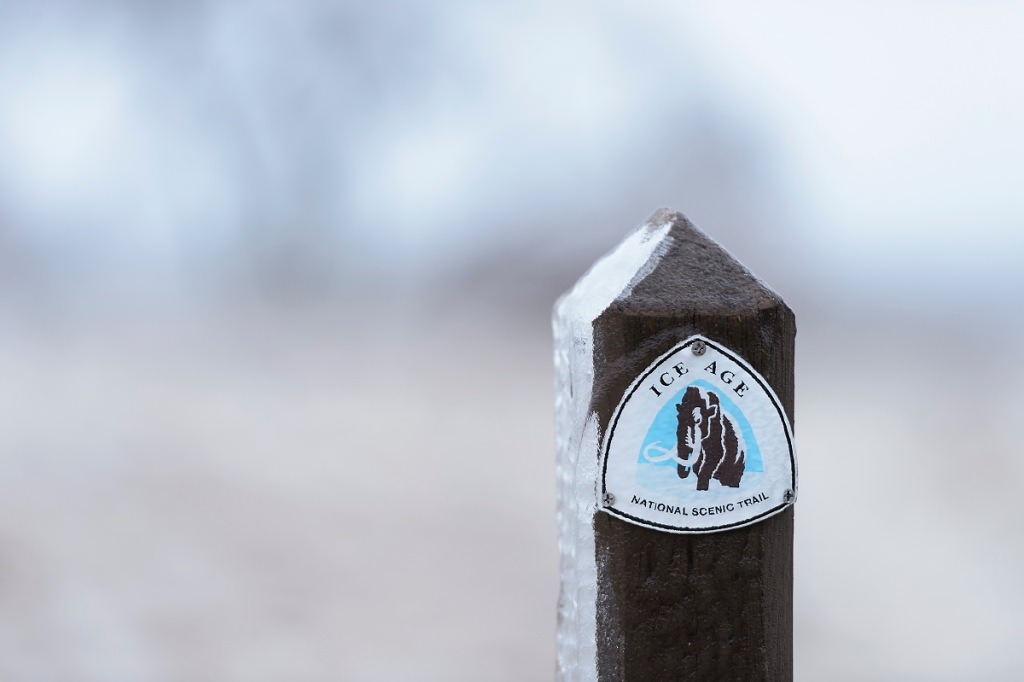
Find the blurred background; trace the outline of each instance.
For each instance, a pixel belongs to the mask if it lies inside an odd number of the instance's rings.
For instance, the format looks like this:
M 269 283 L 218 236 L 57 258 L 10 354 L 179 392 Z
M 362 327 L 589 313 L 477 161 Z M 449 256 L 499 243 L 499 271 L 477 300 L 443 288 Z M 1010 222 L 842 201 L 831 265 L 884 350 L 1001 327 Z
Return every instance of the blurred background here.
M 678 208 L 783 295 L 799 319 L 796 433 L 801 477 L 796 556 L 796 673 L 799 680 L 1018 680 L 1024 672 L 1024 469 L 1018 416 L 1024 409 L 1024 273 L 1022 5 L 1015 2 L 775 3 L 389 2 L 38 2 L 6 0 L 0 11 L 0 679 L 20 681 L 513 681 L 553 679 L 557 583 L 549 314 L 554 298 L 659 206 Z

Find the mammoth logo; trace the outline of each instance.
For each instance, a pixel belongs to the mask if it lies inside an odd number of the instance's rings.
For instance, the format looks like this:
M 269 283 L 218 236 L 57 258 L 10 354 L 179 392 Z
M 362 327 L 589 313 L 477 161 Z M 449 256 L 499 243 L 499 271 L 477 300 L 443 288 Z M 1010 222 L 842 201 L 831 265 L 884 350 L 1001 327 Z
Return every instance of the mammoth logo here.
M 745 469 L 745 446 L 733 418 L 722 410 L 720 397 L 713 391 L 691 385 L 686 388 L 681 401 L 677 406 L 677 446 L 668 451 L 656 444 L 648 445 L 643 455 L 649 462 L 661 462 L 670 459 L 676 461 L 678 478 L 687 478 L 692 471 L 696 477 L 696 488 L 699 492 L 708 490 L 711 479 L 717 479 L 724 487 L 738 488 Z
M 737 429 L 731 417 L 722 411 L 719 396 L 714 392 L 691 386 L 686 389 L 682 402 L 677 406 L 678 418 L 677 441 L 683 445 L 686 455 L 683 459 L 694 463 L 693 470 L 697 478 L 697 490 L 708 490 L 710 481 L 713 477 L 726 487 L 738 487 L 745 468 L 745 449 L 737 436 Z M 679 463 L 677 470 L 680 478 L 686 478 L 690 472 L 690 467 Z

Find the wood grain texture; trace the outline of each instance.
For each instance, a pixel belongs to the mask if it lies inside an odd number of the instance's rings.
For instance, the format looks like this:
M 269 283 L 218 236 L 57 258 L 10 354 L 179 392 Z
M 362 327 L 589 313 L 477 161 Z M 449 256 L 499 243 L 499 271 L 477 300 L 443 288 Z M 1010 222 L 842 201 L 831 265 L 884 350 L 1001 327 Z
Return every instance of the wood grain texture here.
M 594 519 L 598 573 L 597 622 L 598 672 L 601 682 L 653 682 L 683 680 L 783 681 L 792 679 L 792 565 L 794 516 L 792 508 L 748 527 L 704 535 L 679 535 L 637 526 L 598 511 Z M 795 317 L 784 302 L 726 252 L 678 213 L 658 212 L 650 223 L 673 222 L 657 267 L 624 298 L 614 302 L 595 321 L 595 384 L 591 408 L 598 416 L 602 434 L 631 381 L 662 354 L 687 337 L 698 333 L 735 351 L 770 383 L 793 424 Z

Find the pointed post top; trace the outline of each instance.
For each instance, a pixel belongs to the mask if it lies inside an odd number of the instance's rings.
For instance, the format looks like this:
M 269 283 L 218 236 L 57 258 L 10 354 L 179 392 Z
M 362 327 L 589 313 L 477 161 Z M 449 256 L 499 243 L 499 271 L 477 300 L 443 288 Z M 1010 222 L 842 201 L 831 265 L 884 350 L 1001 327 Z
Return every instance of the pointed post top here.
M 754 275 L 721 246 L 678 211 L 663 208 L 654 212 L 648 219 L 613 250 L 597 262 L 558 303 L 558 314 L 581 320 L 594 320 L 608 308 L 625 315 L 670 315 L 684 309 L 689 314 L 744 314 L 785 305 L 780 296 Z
M 637 272 L 638 278 L 624 295 L 617 298 L 616 303 L 620 311 L 641 314 L 683 308 L 696 313 L 728 310 L 732 314 L 783 305 L 782 298 L 755 276 L 720 245 L 689 221 L 681 212 L 661 208 L 649 217 L 640 229 L 664 233 L 648 264 Z

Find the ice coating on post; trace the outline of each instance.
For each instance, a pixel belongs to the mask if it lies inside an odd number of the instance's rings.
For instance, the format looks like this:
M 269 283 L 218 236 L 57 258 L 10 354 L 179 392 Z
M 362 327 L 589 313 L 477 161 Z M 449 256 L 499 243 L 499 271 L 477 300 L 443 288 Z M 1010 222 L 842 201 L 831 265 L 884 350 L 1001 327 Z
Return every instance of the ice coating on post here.
M 658 259 L 656 251 L 671 226 L 671 222 L 648 222 L 623 241 L 617 249 L 603 258 L 556 304 L 553 322 L 555 343 L 556 393 L 556 429 L 559 541 L 561 586 L 558 610 L 557 651 L 558 681 L 585 682 L 597 680 L 595 649 L 596 566 L 592 520 L 596 509 L 597 450 L 598 444 L 597 423 L 589 408 L 594 378 L 594 355 L 593 320 L 609 305 L 655 265 Z
M 794 317 L 782 300 L 680 214 L 662 209 L 590 270 L 557 304 L 554 317 L 556 386 L 558 517 L 562 585 L 559 606 L 557 673 L 562 682 L 691 679 L 787 680 L 792 678 L 792 507 L 745 527 L 701 535 L 680 535 L 634 524 L 599 509 L 600 458 L 612 416 L 630 387 L 650 364 L 695 334 L 713 341 L 742 357 L 777 397 L 779 407 L 792 421 Z

